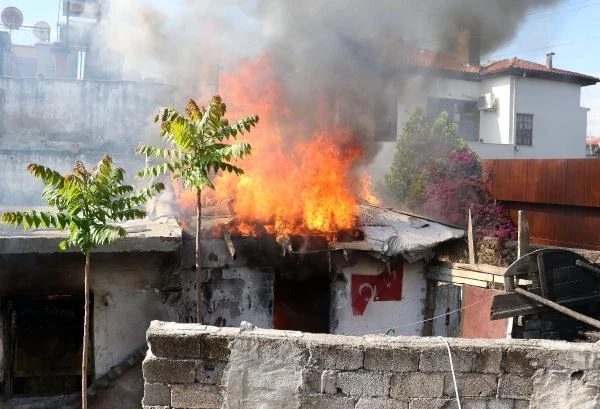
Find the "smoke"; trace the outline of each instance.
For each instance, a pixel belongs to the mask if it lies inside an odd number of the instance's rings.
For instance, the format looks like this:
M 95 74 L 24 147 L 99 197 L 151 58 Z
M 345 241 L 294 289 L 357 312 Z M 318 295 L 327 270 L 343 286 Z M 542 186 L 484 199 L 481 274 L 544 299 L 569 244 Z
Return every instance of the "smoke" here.
M 193 0 L 167 1 L 131 0 L 124 2 L 113 2 L 105 29 L 99 42 L 108 51 L 122 55 L 125 78 L 155 78 L 178 86 L 183 97 L 205 97 L 217 90 L 219 74 L 234 72 L 239 65 L 264 55 L 269 56 L 277 81 L 284 85 L 292 109 L 303 113 L 299 120 L 309 121 L 310 115 L 305 108 L 317 99 L 324 97 L 335 102 L 345 121 L 368 141 L 378 131 L 373 125 L 373 113 L 390 105 L 389 101 L 403 91 L 397 75 L 399 67 L 397 48 L 400 43 L 425 48 L 438 52 L 452 54 L 456 43 L 457 32 L 466 27 L 475 35 L 479 34 L 481 54 L 491 51 L 513 38 L 530 11 L 556 4 L 561 0 L 375 0 L 329 0 L 325 2 L 307 2 L 291 0 Z

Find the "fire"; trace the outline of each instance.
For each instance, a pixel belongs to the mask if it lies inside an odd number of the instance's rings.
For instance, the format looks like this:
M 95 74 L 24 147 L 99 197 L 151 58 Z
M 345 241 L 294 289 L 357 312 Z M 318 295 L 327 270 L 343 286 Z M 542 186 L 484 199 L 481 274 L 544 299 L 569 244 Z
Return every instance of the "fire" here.
M 258 225 L 280 237 L 291 234 L 315 233 L 330 233 L 352 228 L 355 224 L 357 199 L 367 186 L 369 181 L 360 177 L 355 170 L 363 157 L 363 150 L 357 142 L 358 136 L 335 121 L 336 112 L 326 104 L 315 101 L 301 112 L 293 112 L 288 102 L 288 96 L 270 68 L 270 60 L 266 56 L 244 66 L 234 73 L 222 75 L 220 79 L 220 93 L 227 104 L 229 117 L 235 119 L 250 114 L 257 114 L 260 119 L 258 126 L 246 137 L 253 147 L 252 155 L 237 164 L 245 170 L 244 176 L 222 174 L 214 179 L 216 201 L 234 197 L 232 208 L 237 220 L 236 231 L 244 235 L 253 235 Z

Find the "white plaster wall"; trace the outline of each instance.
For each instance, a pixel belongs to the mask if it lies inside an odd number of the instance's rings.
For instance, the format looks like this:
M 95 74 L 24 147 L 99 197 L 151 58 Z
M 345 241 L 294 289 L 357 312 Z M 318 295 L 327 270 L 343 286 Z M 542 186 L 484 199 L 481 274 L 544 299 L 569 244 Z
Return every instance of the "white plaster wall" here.
M 416 108 L 420 107 L 425 110 L 427 106 L 427 98 L 431 97 L 473 101 L 477 100 L 480 94 L 480 82 L 410 74 L 398 77 L 394 85 L 398 96 L 397 113 L 397 136 L 401 133 L 406 121 Z M 373 161 L 368 165 L 366 169 L 375 184 L 383 181 L 383 177 L 392 163 L 395 150 L 396 142 L 380 142 L 380 147 Z
M 426 93 L 426 97 L 428 96 L 440 98 L 445 98 L 461 100 L 476 101 L 480 95 L 480 90 L 481 86 L 480 82 L 456 79 L 452 79 L 437 77 L 423 77 L 422 81 L 426 85 L 421 89 Z
M 533 149 L 523 151 L 522 156 L 529 158 L 582 158 L 586 156 L 586 147 L 585 143 L 587 123 L 587 112 L 580 107 L 581 93 L 581 87 L 577 84 L 531 78 L 516 78 L 515 113 L 526 113 L 534 115 L 533 134 Z
M 422 335 L 424 314 L 426 303 L 426 281 L 423 271 L 425 265 L 421 262 L 410 264 L 405 262 L 404 267 L 402 291 L 402 299 L 398 301 L 381 301 L 375 302 L 371 299 L 362 315 L 353 315 L 351 300 L 351 274 L 376 275 L 385 268 L 384 264 L 368 256 L 364 256 L 359 259 L 357 264 L 343 269 L 343 274 L 346 281 L 344 289 L 338 289 L 332 298 L 334 319 L 338 322 L 333 334 L 354 335 L 373 333 L 385 333 L 388 328 L 395 328 L 395 335 Z M 402 325 L 416 323 L 416 325 Z
M 484 143 L 495 144 L 507 144 L 511 143 L 511 109 L 512 105 L 511 84 L 511 76 L 504 76 L 502 77 L 492 78 L 483 80 L 481 84 L 481 95 L 491 93 L 495 96 L 497 107 L 495 111 L 480 111 L 480 138 Z
M 149 254 L 144 257 L 138 257 L 127 260 L 127 254 L 120 259 L 121 263 L 116 262 L 108 264 L 101 262 L 95 264 L 92 256 L 92 265 L 94 302 L 93 321 L 94 332 L 93 337 L 95 372 L 97 377 L 103 375 L 113 366 L 121 362 L 138 348 L 144 345 L 146 330 L 152 320 L 161 320 L 178 321 L 175 308 L 165 303 L 164 295 L 158 291 L 162 279 L 156 255 Z
M 532 147 L 519 147 L 519 151 L 515 151 L 514 144 L 487 143 L 469 142 L 468 145 L 481 159 L 513 159 L 524 158 L 524 154 L 527 155 L 528 151 L 531 151 Z

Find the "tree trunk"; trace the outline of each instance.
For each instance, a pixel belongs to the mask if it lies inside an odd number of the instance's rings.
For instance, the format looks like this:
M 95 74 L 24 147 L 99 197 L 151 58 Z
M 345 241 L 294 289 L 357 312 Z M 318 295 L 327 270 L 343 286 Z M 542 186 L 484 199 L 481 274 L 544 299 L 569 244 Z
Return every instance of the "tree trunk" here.
M 89 334 L 90 312 L 89 313 L 90 305 L 90 299 L 89 299 L 91 274 L 90 267 L 90 252 L 88 251 L 85 255 L 84 289 L 84 323 L 83 330 L 82 363 L 82 381 L 81 386 L 82 409 L 87 409 L 87 381 L 89 346 Z
M 197 318 L 197 322 L 200 323 L 202 322 L 202 294 L 201 287 L 202 283 L 201 264 L 200 244 L 201 224 L 201 189 L 197 189 L 197 213 L 196 230 L 195 253 L 195 265 L 196 279 L 197 301 L 197 306 L 196 310 Z

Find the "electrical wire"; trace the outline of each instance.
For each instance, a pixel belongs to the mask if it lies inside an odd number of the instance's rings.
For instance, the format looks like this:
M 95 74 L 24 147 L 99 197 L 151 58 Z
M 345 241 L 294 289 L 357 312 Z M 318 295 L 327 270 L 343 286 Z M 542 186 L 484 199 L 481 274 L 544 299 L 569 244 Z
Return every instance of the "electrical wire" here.
M 493 60 L 515 55 L 520 54 L 526 54 L 531 53 L 537 51 L 546 50 L 557 47 L 562 47 L 576 44 L 584 42 L 596 40 L 600 39 L 600 36 L 589 37 L 584 39 L 576 40 L 569 42 L 557 43 L 542 47 L 533 48 L 519 51 L 514 51 L 510 53 L 502 54 L 498 54 L 487 57 L 488 59 Z
M 402 324 L 397 326 L 377 329 L 362 333 L 355 333 L 351 335 L 365 335 L 377 333 L 387 333 L 391 331 L 396 332 L 395 330 L 409 326 L 412 326 L 425 323 L 440 318 L 456 313 L 479 304 L 495 297 L 494 295 L 488 297 L 482 298 L 475 302 L 455 310 L 451 311 L 426 319 L 414 322 Z
M 458 391 L 457 383 L 455 373 L 451 351 L 449 343 L 446 338 L 442 337 L 443 336 L 438 336 L 441 340 L 445 342 L 447 348 L 452 376 L 454 384 L 456 400 L 457 400 L 458 409 L 462 409 Z
M 578 2 L 572 2 L 571 4 L 565 5 L 566 7 L 551 9 L 547 9 L 539 10 L 525 14 L 526 19 L 529 21 L 531 20 L 547 18 L 557 14 L 562 14 L 580 10 L 600 5 L 600 2 L 596 1 L 590 2 L 590 0 L 585 0 Z

